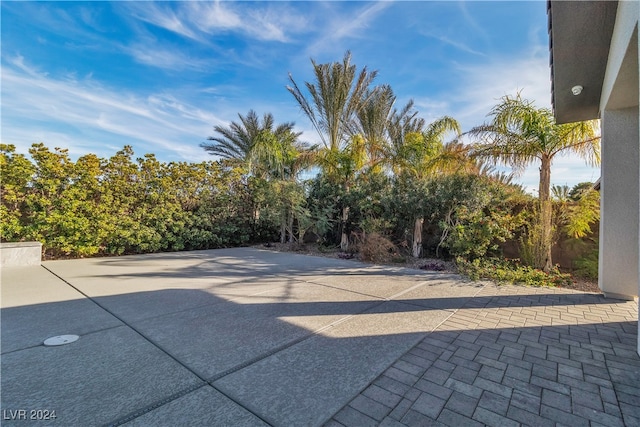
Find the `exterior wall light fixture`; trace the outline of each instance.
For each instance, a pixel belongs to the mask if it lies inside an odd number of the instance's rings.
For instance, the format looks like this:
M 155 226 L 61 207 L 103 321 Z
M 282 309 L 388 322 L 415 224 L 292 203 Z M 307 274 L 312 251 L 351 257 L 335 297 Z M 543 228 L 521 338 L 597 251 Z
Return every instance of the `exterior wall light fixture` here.
M 579 85 L 578 85 L 571 87 L 571 91 L 574 96 L 580 95 L 583 89 L 583 86 Z

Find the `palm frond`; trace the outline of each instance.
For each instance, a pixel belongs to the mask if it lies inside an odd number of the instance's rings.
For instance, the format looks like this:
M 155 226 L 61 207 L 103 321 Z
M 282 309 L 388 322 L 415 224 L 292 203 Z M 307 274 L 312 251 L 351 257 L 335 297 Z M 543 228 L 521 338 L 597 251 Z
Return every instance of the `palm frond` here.
M 314 71 L 315 83 L 306 82 L 305 86 L 309 96 L 304 95 L 290 74 L 289 78 L 292 85 L 287 87 L 313 125 L 325 147 L 331 149 L 338 149 L 347 143 L 350 136 L 358 133 L 354 120 L 356 115 L 369 95 L 369 88 L 377 73 L 376 71 L 369 72 L 366 67 L 357 74 L 357 67 L 351 63 L 351 54 L 348 50 L 344 56 L 342 62 L 319 64 L 311 60 Z

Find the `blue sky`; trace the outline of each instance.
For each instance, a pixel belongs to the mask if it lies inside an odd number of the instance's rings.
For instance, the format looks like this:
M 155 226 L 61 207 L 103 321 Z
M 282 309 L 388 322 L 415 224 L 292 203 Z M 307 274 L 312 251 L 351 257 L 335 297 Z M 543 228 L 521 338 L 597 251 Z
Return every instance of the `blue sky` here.
M 338 61 L 350 49 L 353 63 L 379 72 L 376 83 L 390 83 L 401 105 L 413 98 L 419 114 L 429 122 L 446 114 L 457 118 L 465 131 L 486 121 L 486 115 L 500 97 L 521 90 L 524 97 L 535 101 L 539 107 L 550 107 L 550 86 L 546 2 L 433 2 L 429 1 L 381 2 L 243 2 L 22 2 L 1 2 L 2 69 L 1 86 L 2 142 L 15 145 L 25 154 L 33 142 L 69 149 L 72 158 L 91 152 L 107 158 L 126 145 L 132 145 L 137 156 L 153 152 L 161 161 L 199 161 L 212 159 L 199 145 L 213 132 L 213 125 L 225 125 L 253 108 L 259 115 L 271 111 L 277 123 L 294 121 L 304 140 L 315 143 L 319 139 L 286 88 L 289 72 L 299 84 L 312 79 L 311 57 L 318 62 Z M 582 181 L 596 181 L 600 170 L 584 166 L 582 160 L 570 156 L 556 159 L 552 172 L 552 183 L 573 185 Z M 516 180 L 531 189 L 537 188 L 538 174 L 535 165 Z

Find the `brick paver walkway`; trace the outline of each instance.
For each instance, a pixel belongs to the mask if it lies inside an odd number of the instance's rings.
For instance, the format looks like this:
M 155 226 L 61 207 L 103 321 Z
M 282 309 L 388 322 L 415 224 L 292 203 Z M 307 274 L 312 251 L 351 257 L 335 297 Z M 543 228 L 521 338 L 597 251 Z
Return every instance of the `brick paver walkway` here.
M 326 426 L 365 426 L 369 425 L 400 426 L 434 425 L 465 426 L 483 425 L 504 426 L 530 425 L 537 426 L 640 426 L 640 358 L 636 351 L 638 306 L 636 302 L 606 299 L 600 295 L 557 289 L 487 285 L 461 309 L 457 311 L 374 381 L 329 421 Z

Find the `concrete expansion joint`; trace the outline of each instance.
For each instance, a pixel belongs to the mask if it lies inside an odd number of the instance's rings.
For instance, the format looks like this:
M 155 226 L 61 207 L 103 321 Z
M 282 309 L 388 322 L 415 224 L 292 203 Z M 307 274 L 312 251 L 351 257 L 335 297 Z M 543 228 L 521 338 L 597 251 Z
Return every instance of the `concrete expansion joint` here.
M 199 382 L 191 386 L 186 388 L 165 398 L 151 404 L 146 407 L 131 413 L 106 425 L 110 427 L 114 427 L 122 425 L 132 421 L 135 419 L 160 407 L 208 385 L 206 382 Z
M 240 407 L 244 409 L 253 415 L 267 425 L 272 427 L 278 424 L 268 420 L 257 411 L 252 408 L 248 405 L 242 403 L 236 399 L 226 393 L 222 390 L 216 387 L 211 383 L 210 386 Z
M 328 284 L 319 283 L 312 281 L 304 281 L 304 283 L 312 284 L 313 285 L 318 286 L 345 291 L 345 289 L 337 286 L 328 285 Z M 385 300 L 375 295 L 365 293 L 352 290 L 350 290 L 346 291 L 355 294 L 361 295 L 383 301 Z
M 0 353 L 0 355 L 7 355 L 25 350 L 32 349 L 40 347 L 45 347 L 43 343 L 40 343 L 40 344 L 29 346 L 24 347 L 13 350 L 8 351 L 4 351 Z
M 423 281 L 409 288 L 395 294 L 386 299 L 387 300 L 393 300 L 416 289 L 429 283 L 431 283 L 427 281 Z
M 343 317 L 325 326 L 298 338 L 292 341 L 275 348 L 256 357 L 235 366 L 215 375 L 207 380 L 210 385 L 224 377 L 234 373 L 249 366 L 290 348 L 317 335 L 338 325 L 354 317 L 367 312 L 378 307 L 387 301 L 382 300 L 373 306 L 354 314 Z

